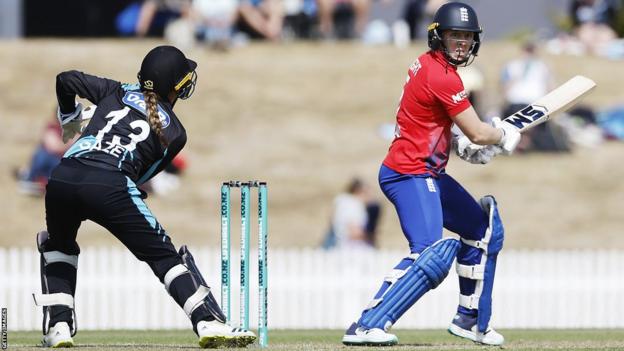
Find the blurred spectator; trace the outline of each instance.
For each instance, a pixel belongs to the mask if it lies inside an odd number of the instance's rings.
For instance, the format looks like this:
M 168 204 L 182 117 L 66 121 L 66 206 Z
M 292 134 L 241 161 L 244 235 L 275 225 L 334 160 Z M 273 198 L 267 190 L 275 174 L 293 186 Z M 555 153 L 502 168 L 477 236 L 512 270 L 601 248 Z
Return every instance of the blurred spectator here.
M 421 28 L 421 21 L 423 20 L 425 13 L 425 7 L 428 0 L 406 0 L 405 3 L 403 13 L 403 18 L 409 26 L 410 36 L 410 40 L 415 40 L 420 37 L 419 28 Z
M 615 17 L 615 5 L 614 1 L 606 0 L 573 0 L 570 9 L 574 27 L 574 33 L 584 46 L 588 52 L 595 54 L 601 54 L 611 42 L 618 37 L 612 27 Z
M 62 132 L 61 127 L 56 117 L 56 111 L 48 122 L 42 134 L 39 143 L 31 157 L 29 165 L 15 171 L 15 175 L 18 181 L 18 190 L 23 194 L 35 196 L 40 196 L 44 194 L 47 182 L 53 168 L 58 165 L 62 156 L 77 137 L 65 144 L 62 142 Z
M 305 39 L 312 39 L 318 36 L 315 29 L 317 22 L 318 9 L 317 0 L 284 0 L 284 11 L 285 15 L 284 20 L 284 37 L 288 39 L 300 38 Z
M 129 36 L 133 35 L 140 36 L 162 36 L 167 25 L 172 21 L 179 18 L 188 18 L 191 10 L 191 0 L 145 0 L 141 2 L 134 2 L 127 7 L 117 16 L 116 23 L 119 34 Z
M 426 33 L 426 31 L 421 32 L 422 28 L 427 28 L 431 21 L 434 14 L 440 6 L 447 2 L 446 0 L 405 0 L 403 14 L 403 18 L 408 24 L 410 32 L 410 37 L 413 41 L 421 37 L 421 33 Z M 423 26 L 422 23 L 425 20 L 427 24 Z
M 597 117 L 597 122 L 604 132 L 606 138 L 610 140 L 617 140 L 624 141 L 624 105 L 623 103 L 607 108 L 600 112 Z
M 532 102 L 545 95 L 554 88 L 554 79 L 550 69 L 543 60 L 538 57 L 535 44 L 531 42 L 527 42 L 522 45 L 522 56 L 509 62 L 502 69 L 501 81 L 505 96 L 505 106 L 502 112 L 503 118 L 517 112 Z M 546 122 L 524 133 L 522 140 L 516 150 L 523 151 L 535 150 L 544 151 L 570 151 L 566 136 L 560 128 L 550 122 Z
M 479 117 L 486 114 L 482 110 L 482 102 L 483 98 L 482 95 L 485 84 L 485 77 L 481 69 L 474 63 L 468 66 L 462 66 L 458 67 L 457 71 L 462 81 L 465 90 L 468 95 L 468 98 L 471 104 L 478 113 Z
M 378 201 L 371 198 L 369 186 L 358 178 L 353 178 L 349 184 L 345 192 L 338 195 L 334 200 L 333 211 L 330 228 L 326 234 L 322 246 L 326 249 L 334 248 L 355 249 L 371 249 L 375 247 L 376 243 L 376 231 L 381 209 Z
M 368 21 L 369 12 L 371 0 L 317 0 L 318 5 L 319 23 L 319 30 L 321 35 L 327 39 L 331 38 L 346 39 L 356 37 L 360 37 L 363 33 Z
M 180 178 L 185 172 L 188 166 L 188 161 L 183 153 L 179 153 L 165 169 L 152 178 L 146 183 L 140 186 L 140 189 L 148 193 L 154 194 L 158 196 L 165 196 L 178 189 L 180 185 Z
M 225 49 L 229 46 L 232 39 L 233 31 L 238 14 L 238 0 L 193 0 L 193 8 L 192 17 L 197 25 L 197 31 L 200 38 L 209 44 L 213 45 L 216 49 Z
M 576 106 L 570 110 L 561 117 L 552 122 L 555 123 L 564 129 L 569 139 L 570 143 L 576 146 L 589 147 L 595 147 L 601 144 L 605 139 L 606 132 L 598 125 L 597 117 L 595 111 L 589 106 L 581 104 Z
M 237 25 L 237 29 L 248 35 L 253 39 L 266 39 L 275 41 L 280 39 L 281 35 L 284 18 L 284 9 L 282 0 L 242 0 L 239 6 L 239 16 Z
M 575 28 L 579 27 L 586 23 L 604 24 L 612 28 L 615 21 L 616 11 L 616 5 L 617 1 L 609 0 L 572 0 L 570 8 L 570 14 Z

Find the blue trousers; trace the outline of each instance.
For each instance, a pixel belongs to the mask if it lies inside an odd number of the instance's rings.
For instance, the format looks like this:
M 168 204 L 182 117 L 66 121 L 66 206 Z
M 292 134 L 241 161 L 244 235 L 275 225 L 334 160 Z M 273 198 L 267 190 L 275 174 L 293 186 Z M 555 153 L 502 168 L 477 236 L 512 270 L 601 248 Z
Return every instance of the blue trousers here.
M 409 244 L 411 253 L 419 253 L 438 240 L 442 238 L 443 228 L 453 232 L 464 238 L 472 240 L 478 240 L 482 238 L 488 226 L 488 217 L 479 204 L 463 187 L 448 174 L 441 174 L 438 179 L 422 175 L 400 174 L 382 164 L 379 174 L 379 184 L 384 194 L 394 205 L 398 215 L 402 230 Z

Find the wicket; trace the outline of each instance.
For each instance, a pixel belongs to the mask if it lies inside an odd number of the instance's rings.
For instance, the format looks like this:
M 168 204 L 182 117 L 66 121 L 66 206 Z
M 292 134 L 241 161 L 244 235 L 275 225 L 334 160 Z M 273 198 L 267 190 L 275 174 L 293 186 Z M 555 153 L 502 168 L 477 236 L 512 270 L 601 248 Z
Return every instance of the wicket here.
M 267 194 L 267 182 L 253 181 L 245 182 L 235 181 L 223 182 L 221 189 L 221 305 L 229 324 L 231 320 L 230 251 L 231 242 L 230 227 L 230 188 L 241 188 L 241 233 L 240 256 L 240 326 L 249 330 L 249 302 L 250 234 L 251 230 L 250 219 L 250 202 L 251 188 L 258 188 L 258 296 L 258 331 L 259 347 L 268 347 L 268 329 L 267 325 L 268 289 L 267 249 L 268 227 Z

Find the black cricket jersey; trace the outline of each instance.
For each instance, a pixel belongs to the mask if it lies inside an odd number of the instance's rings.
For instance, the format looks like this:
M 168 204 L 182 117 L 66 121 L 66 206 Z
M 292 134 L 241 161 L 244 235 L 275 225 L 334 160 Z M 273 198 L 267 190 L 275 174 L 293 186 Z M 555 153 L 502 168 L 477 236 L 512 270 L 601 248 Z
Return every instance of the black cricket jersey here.
M 86 165 L 111 170 L 120 170 L 138 186 L 148 180 L 166 167 L 186 144 L 186 131 L 172 109 L 172 105 L 166 101 L 158 101 L 158 108 L 163 134 L 169 145 L 165 148 L 161 143 L 157 134 L 151 129 L 147 119 L 146 106 L 139 84 L 122 84 L 116 81 L 98 77 L 75 71 L 68 71 L 58 74 L 56 84 L 56 90 L 61 112 L 70 114 L 75 108 L 75 95 L 88 100 L 97 106 L 93 116 L 79 138 L 65 154 L 63 158 L 72 158 Z

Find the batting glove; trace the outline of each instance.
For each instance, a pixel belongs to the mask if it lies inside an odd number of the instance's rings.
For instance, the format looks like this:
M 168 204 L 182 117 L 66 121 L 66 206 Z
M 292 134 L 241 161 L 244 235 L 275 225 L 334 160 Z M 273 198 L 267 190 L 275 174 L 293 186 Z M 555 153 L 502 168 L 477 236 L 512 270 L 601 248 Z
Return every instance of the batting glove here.
M 503 150 L 500 146 L 494 145 L 489 145 L 487 146 L 482 146 L 467 159 L 464 160 L 473 164 L 486 164 L 492 161 L 494 157 L 495 157 L 503 152 Z M 478 146 L 480 145 L 475 145 Z
M 465 136 L 455 135 L 452 140 L 452 144 L 456 154 L 458 156 L 461 158 L 470 158 L 471 154 L 475 152 L 479 146 L 471 142 L 468 137 Z
M 464 161 L 474 164 L 487 164 L 496 156 L 502 153 L 503 149 L 499 146 L 495 145 L 489 145 L 485 146 L 474 144 L 465 136 L 455 136 L 453 139 L 453 144 L 456 154 Z
M 502 148 L 502 153 L 506 155 L 511 155 L 517 146 L 521 139 L 521 135 L 518 128 L 509 123 L 503 121 L 498 117 L 492 118 L 492 123 L 494 127 L 501 130 L 503 135 L 502 134 L 501 140 L 496 144 Z

